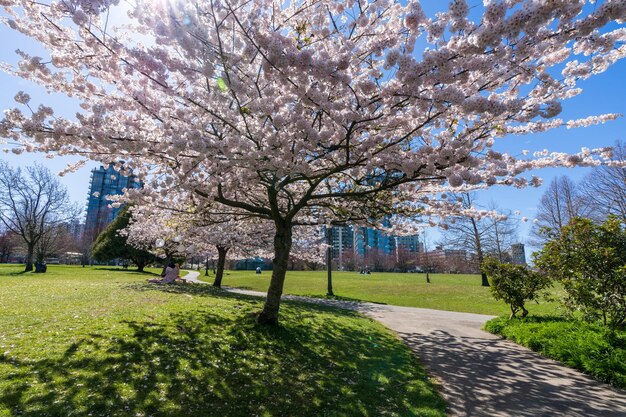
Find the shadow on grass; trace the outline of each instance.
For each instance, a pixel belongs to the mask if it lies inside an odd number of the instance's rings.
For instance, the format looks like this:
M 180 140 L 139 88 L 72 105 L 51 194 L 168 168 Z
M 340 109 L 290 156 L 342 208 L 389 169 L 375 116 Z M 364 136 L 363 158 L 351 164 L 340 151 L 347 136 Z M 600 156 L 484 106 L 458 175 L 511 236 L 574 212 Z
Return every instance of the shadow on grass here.
M 128 269 L 109 267 L 95 267 L 92 269 L 96 270 L 109 271 L 118 272 L 122 272 L 130 274 L 138 275 L 155 276 L 161 276 L 157 273 L 156 273 L 149 271 L 139 271 L 135 269 Z
M 161 291 L 176 294 L 183 294 L 201 297 L 209 297 L 213 298 L 217 297 L 225 299 L 257 304 L 257 308 L 260 309 L 263 298 L 256 296 L 233 292 L 207 284 L 182 283 L 162 284 L 149 283 L 134 283 L 126 286 L 126 289 L 138 291 Z M 301 299 L 304 297 L 284 296 L 281 305 L 285 305 L 298 306 L 302 309 L 308 309 L 319 312 L 332 312 L 344 316 L 357 317 L 361 317 L 357 310 L 362 311 L 357 308 L 350 308 L 358 303 L 341 301 L 328 300 L 320 298 L 312 298 L 306 302 Z
M 19 276 L 31 273 L 35 274 L 34 273 L 33 271 L 28 271 L 22 270 L 17 272 L 12 272 L 8 274 L 5 275 L 8 276 Z
M 551 322 L 549 323 L 556 322 L 575 322 L 574 319 L 561 316 L 553 315 L 545 315 L 540 316 L 536 315 L 530 315 L 522 319 L 520 318 L 511 319 L 517 321 L 528 323 L 546 323 Z
M 284 294 L 285 297 L 296 297 L 313 298 L 323 300 L 341 301 L 353 303 L 362 303 L 366 302 L 381 305 L 388 305 L 388 303 L 381 302 L 377 301 L 372 301 L 365 299 L 355 298 L 338 295 L 329 296 L 327 295 L 321 295 L 311 294 L 303 296 L 290 295 Z M 225 286 L 225 288 L 230 288 L 235 290 L 254 291 L 259 291 L 259 290 L 249 286 L 243 285 L 238 285 L 234 287 Z M 198 277 L 206 283 L 206 284 L 211 285 L 213 281 L 208 279 L 213 277 L 206 277 L 202 276 Z
M 338 295 L 329 296 L 327 295 L 322 296 L 316 295 L 311 295 L 310 297 L 323 299 L 330 300 L 340 301 L 357 302 L 365 302 L 382 305 L 388 305 L 388 303 L 373 301 L 366 300 L 362 299 L 347 297 L 342 296 Z
M 412 356 L 393 335 L 361 328 L 360 321 L 350 321 L 351 311 L 339 311 L 344 320 L 328 314 L 319 314 L 327 306 L 306 306 L 291 302 L 282 309 L 283 325 L 275 328 L 257 325 L 248 316 L 258 305 L 259 299 L 198 286 L 183 285 L 163 288 L 168 291 L 237 300 L 217 308 L 209 306 L 189 312 L 165 314 L 157 319 L 125 321 L 118 333 L 93 333 L 75 341 L 60 356 L 20 360 L 0 355 L 0 367 L 9 368 L 6 387 L 0 394 L 0 410 L 4 407 L 15 414 L 61 416 L 69 414 L 122 416 L 137 415 L 168 416 L 350 416 L 391 414 L 407 416 L 418 415 L 415 409 L 426 410 L 433 416 L 444 416 L 442 400 L 427 387 L 426 377 L 417 367 Z
M 374 303 L 364 304 L 362 300 L 352 298 L 335 296 L 331 297 L 300 296 L 288 295 L 283 295 L 281 304 L 287 303 L 292 304 L 301 304 L 307 308 L 317 308 L 321 311 L 332 311 L 333 313 L 346 314 L 347 311 L 363 313 L 367 313 L 380 311 L 384 303 Z M 173 293 L 182 293 L 191 295 L 230 298 L 257 302 L 263 298 L 258 296 L 245 294 L 237 291 L 244 289 L 239 287 L 229 290 L 221 288 L 217 288 L 206 284 L 197 284 L 193 283 L 181 284 L 177 283 L 171 284 L 159 284 L 141 283 L 129 285 L 128 288 L 140 291 L 157 290 Z M 381 306 L 379 309 L 377 305 Z M 353 313 L 347 313 L 353 315 Z
M 33 271 L 26 271 L 24 270 L 25 266 L 24 265 L 14 264 L 9 265 L 11 266 L 2 265 L 2 268 L 0 268 L 0 277 L 13 277 L 25 275 L 31 273 L 33 273 Z

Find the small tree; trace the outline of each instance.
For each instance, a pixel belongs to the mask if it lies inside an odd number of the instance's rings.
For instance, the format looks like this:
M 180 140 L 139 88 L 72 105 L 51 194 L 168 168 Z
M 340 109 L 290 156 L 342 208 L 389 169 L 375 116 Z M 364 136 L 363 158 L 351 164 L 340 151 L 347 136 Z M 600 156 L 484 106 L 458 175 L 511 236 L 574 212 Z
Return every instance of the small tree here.
M 127 243 L 127 236 L 122 235 L 118 232 L 123 229 L 128 225 L 130 218 L 130 214 L 126 206 L 119 213 L 115 220 L 107 226 L 103 232 L 99 235 L 94 244 L 92 255 L 95 260 L 101 262 L 108 261 L 114 259 L 125 259 L 130 260 L 136 265 L 139 272 L 143 271 L 144 267 L 155 259 L 154 255 L 144 250 L 136 248 Z
M 595 320 L 601 317 L 604 324 L 613 327 L 620 327 L 626 325 L 626 221 L 612 216 L 601 225 L 594 224 L 591 219 L 577 217 L 571 220 L 553 240 L 549 241 L 535 257 L 535 264 L 548 274 L 562 282 L 566 293 L 565 306 L 572 311 L 581 310 L 587 320 Z
M 626 166 L 617 164 L 615 165 L 601 166 L 595 167 L 593 171 L 580 183 L 581 197 L 589 208 L 589 216 L 596 220 L 604 221 L 611 213 L 625 220 L 626 220 L 626 183 Z M 622 163 L 626 163 L 626 142 L 622 141 L 618 141 L 614 147 L 614 158 Z
M 547 289 L 551 285 L 551 281 L 546 275 L 532 270 L 522 265 L 504 264 L 493 258 L 487 258 L 481 265 L 482 272 L 490 279 L 490 291 L 496 300 L 503 300 L 511 309 L 510 319 L 516 317 L 517 312 L 521 310 L 521 318 L 527 317 L 528 313 L 524 305 L 528 301 L 537 300 L 540 296 L 543 290 Z

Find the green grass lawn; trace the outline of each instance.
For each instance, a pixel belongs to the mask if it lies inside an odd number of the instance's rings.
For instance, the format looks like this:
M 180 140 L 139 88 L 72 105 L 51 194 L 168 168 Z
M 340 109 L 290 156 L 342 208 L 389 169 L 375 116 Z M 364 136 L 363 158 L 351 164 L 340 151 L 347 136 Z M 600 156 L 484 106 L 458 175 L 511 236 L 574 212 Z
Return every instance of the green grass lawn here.
M 626 330 L 620 330 L 612 331 L 606 327 L 599 324 L 592 324 L 577 320 L 569 320 L 559 317 L 530 317 L 510 320 L 500 317 L 486 322 L 485 329 L 545 355 L 617 387 L 626 388 Z
M 431 284 L 426 283 L 425 274 L 403 273 L 373 273 L 369 275 L 361 275 L 356 272 L 335 272 L 333 274 L 333 288 L 336 296 L 386 304 L 495 315 L 507 314 L 510 310 L 503 302 L 494 300 L 487 288 L 481 286 L 480 275 L 431 274 Z M 289 294 L 321 297 L 326 294 L 327 278 L 325 271 L 288 271 L 285 282 L 284 293 Z M 222 284 L 228 286 L 263 291 L 267 291 L 272 271 L 265 271 L 259 276 L 253 271 L 226 271 Z M 558 310 L 558 303 L 541 302 L 543 303 L 528 303 L 527 308 L 531 314 L 556 314 Z M 212 274 L 206 278 L 202 272 L 200 278 L 212 282 Z
M 411 353 L 398 338 L 382 326 L 353 312 L 291 302 L 282 303 L 280 328 L 257 326 L 250 314 L 262 307 L 259 299 L 231 294 L 202 285 L 158 285 L 145 282 L 152 275 L 106 267 L 85 268 L 50 265 L 47 274 L 20 273 L 22 267 L 0 265 L 0 416 L 338 416 L 445 416 L 444 402 Z

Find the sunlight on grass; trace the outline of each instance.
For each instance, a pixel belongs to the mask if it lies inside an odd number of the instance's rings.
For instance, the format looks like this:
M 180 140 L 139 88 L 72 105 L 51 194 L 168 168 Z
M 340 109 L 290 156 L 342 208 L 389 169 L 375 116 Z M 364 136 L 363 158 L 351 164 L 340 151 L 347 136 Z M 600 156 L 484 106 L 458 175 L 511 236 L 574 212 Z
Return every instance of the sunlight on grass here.
M 390 332 L 380 325 L 355 313 L 299 303 L 285 303 L 281 313 L 281 327 L 275 328 L 259 327 L 249 315 L 261 307 L 259 299 L 234 295 L 202 285 L 153 285 L 145 281 L 153 275 L 106 268 L 61 267 L 52 265 L 46 274 L 15 274 L 20 268 L 0 265 L 0 415 L 63 416 L 75 415 L 110 416 L 314 416 L 326 415 L 347 416 L 444 416 L 444 403 L 408 349 Z
M 480 275 L 431 274 L 431 284 L 426 283 L 425 274 L 399 273 L 373 273 L 369 275 L 361 275 L 356 272 L 333 272 L 333 285 L 335 295 L 341 298 L 353 299 L 395 305 L 484 314 L 499 315 L 506 314 L 510 310 L 503 302 L 494 300 L 487 287 L 482 287 Z M 288 271 L 285 283 L 284 292 L 288 294 L 324 297 L 326 293 L 326 271 Z M 259 276 L 253 271 L 226 271 L 222 285 L 267 292 L 272 271 L 265 271 Z M 531 314 L 555 314 L 559 308 L 558 302 L 542 302 L 526 305 Z M 206 277 L 201 274 L 200 278 L 212 282 L 212 276 Z

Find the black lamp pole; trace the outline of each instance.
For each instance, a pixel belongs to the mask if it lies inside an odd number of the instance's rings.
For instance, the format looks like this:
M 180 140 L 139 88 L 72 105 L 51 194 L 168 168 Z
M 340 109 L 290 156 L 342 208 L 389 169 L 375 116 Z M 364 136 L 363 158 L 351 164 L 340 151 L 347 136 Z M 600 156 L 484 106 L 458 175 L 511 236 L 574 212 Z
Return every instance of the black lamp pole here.
M 326 255 L 327 271 L 327 277 L 328 275 L 327 284 L 327 296 L 334 296 L 332 282 L 332 270 L 331 265 L 332 251 L 331 228 L 330 226 L 326 226 L 327 242 L 328 246 Z

